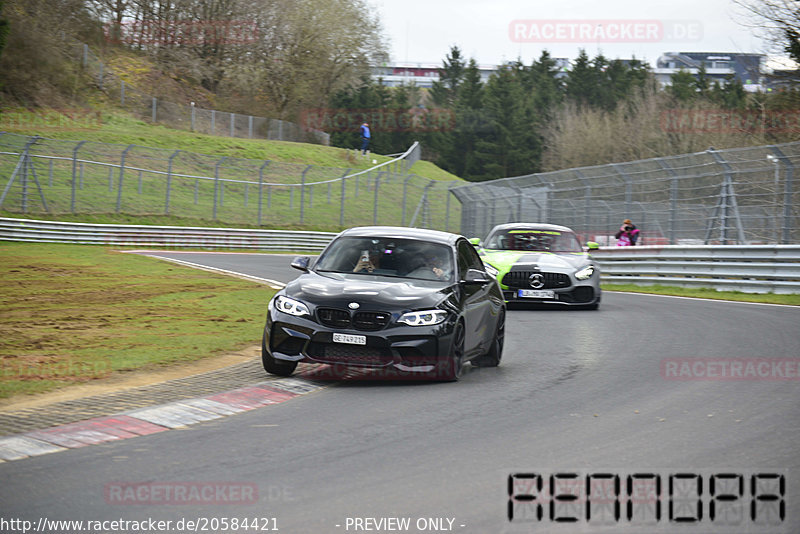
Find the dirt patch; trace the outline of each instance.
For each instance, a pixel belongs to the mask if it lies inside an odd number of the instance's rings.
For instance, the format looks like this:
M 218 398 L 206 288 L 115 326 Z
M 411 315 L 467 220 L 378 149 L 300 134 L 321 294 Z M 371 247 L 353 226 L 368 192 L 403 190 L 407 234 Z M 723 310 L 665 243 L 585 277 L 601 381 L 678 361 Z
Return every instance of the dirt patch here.
M 159 383 L 174 379 L 187 377 L 220 369 L 260 357 L 260 345 L 255 345 L 238 352 L 208 358 L 195 362 L 174 365 L 166 368 L 154 370 L 141 370 L 122 373 L 117 373 L 110 377 L 101 381 L 73 386 L 59 390 L 35 395 L 19 396 L 8 399 L 0 399 L 0 412 L 13 412 L 26 409 L 43 407 L 55 403 L 115 392 L 137 387 Z

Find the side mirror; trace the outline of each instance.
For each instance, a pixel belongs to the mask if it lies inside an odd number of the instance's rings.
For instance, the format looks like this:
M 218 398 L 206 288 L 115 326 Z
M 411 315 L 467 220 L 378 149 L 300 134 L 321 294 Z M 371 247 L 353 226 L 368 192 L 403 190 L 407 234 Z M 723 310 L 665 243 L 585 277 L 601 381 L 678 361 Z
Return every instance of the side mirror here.
M 481 242 L 480 238 L 476 237 L 469 239 L 469 243 L 473 245 L 473 247 L 477 248 L 481 246 Z
M 295 257 L 290 266 L 304 272 L 308 272 L 309 268 L 310 258 L 307 256 L 303 256 L 299 257 Z
M 599 245 L 597 242 L 589 241 L 586 244 L 587 249 L 590 250 L 597 250 L 599 249 Z
M 481 285 L 489 283 L 493 280 L 484 272 L 477 269 L 468 269 L 464 279 L 462 282 L 468 285 Z

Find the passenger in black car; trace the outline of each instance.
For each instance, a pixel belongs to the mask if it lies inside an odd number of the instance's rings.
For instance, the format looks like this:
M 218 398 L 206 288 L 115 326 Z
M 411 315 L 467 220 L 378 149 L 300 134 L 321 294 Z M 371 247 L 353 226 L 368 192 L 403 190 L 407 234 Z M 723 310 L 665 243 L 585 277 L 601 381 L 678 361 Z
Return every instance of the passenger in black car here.
M 377 251 L 370 252 L 366 250 L 362 251 L 358 261 L 353 270 L 354 273 L 365 272 L 371 273 L 380 266 L 380 256 Z

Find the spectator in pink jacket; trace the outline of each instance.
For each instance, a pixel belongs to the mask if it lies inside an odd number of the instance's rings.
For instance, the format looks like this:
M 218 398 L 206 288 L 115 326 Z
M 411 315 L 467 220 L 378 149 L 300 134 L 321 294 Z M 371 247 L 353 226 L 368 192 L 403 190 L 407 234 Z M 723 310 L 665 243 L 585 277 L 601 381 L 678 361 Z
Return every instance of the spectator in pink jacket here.
M 625 219 L 619 231 L 614 235 L 617 240 L 617 246 L 635 246 L 639 236 L 639 229 L 634 225 L 630 219 Z

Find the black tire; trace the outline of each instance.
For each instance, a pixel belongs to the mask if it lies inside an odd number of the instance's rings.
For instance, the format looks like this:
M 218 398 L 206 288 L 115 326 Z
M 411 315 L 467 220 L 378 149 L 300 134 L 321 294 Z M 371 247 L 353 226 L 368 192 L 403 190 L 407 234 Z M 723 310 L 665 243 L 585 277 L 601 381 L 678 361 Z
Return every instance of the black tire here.
M 463 374 L 464 362 L 463 363 L 465 338 L 465 332 L 463 323 L 458 322 L 453 333 L 453 340 L 448 360 L 441 378 L 446 381 L 454 382 L 459 380 Z
M 505 311 L 501 310 L 497 323 L 496 332 L 489 351 L 485 354 L 474 360 L 475 365 L 479 367 L 497 367 L 500 363 L 504 344 L 505 326 Z
M 275 375 L 285 377 L 291 376 L 297 366 L 297 362 L 292 362 L 277 360 L 268 352 L 266 345 L 266 335 L 262 336 L 262 363 L 266 372 Z

